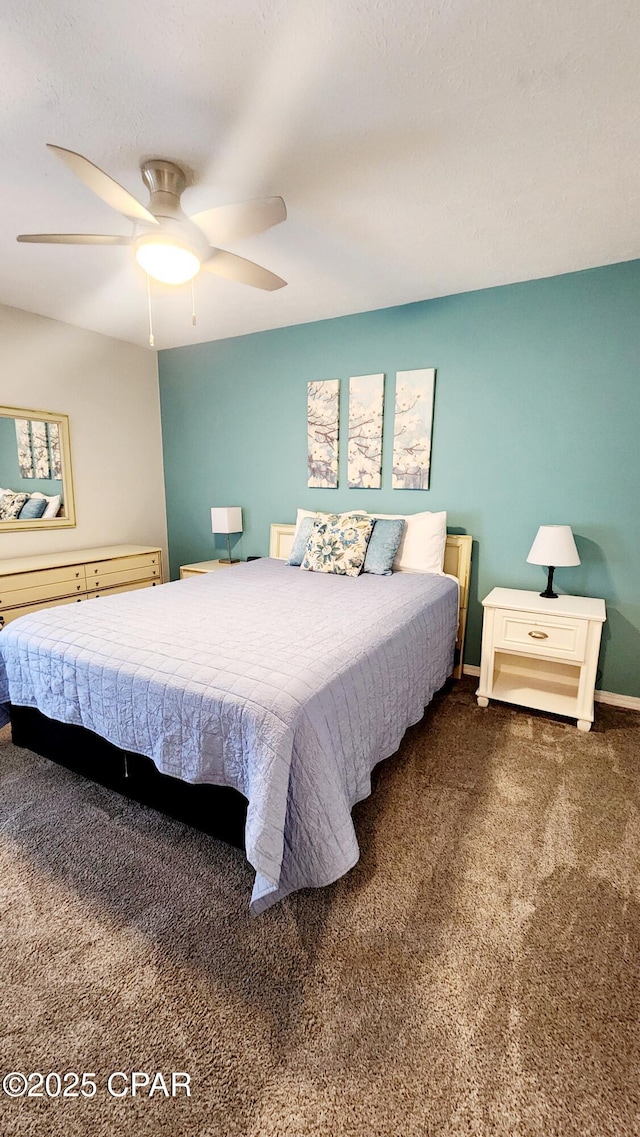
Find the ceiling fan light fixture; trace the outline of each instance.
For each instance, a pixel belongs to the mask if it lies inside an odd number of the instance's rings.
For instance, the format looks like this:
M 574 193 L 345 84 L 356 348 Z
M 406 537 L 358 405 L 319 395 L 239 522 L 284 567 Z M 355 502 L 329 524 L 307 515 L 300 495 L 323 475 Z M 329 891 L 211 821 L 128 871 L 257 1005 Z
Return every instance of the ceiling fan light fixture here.
M 194 278 L 201 269 L 201 258 L 193 248 L 175 237 L 151 233 L 138 238 L 135 247 L 136 259 L 145 272 L 154 279 L 164 284 L 175 285 L 186 283 Z

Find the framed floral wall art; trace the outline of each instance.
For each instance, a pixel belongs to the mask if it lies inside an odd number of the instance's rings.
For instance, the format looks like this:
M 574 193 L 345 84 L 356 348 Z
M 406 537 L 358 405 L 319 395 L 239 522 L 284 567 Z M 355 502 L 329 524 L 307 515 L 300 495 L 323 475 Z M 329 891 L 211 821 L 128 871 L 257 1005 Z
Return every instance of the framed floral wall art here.
M 382 467 L 383 404 L 384 398 L 384 373 L 350 377 L 349 385 L 348 484 L 350 488 L 381 488 Z
M 429 485 L 435 380 L 435 368 L 396 372 L 396 381 L 392 489 L 428 489 Z
M 340 381 L 336 379 L 308 381 L 307 408 L 308 469 L 308 488 L 338 488 L 339 398 Z
M 62 464 L 58 423 L 53 422 L 27 419 L 15 419 L 19 470 L 21 478 L 60 479 L 62 475 Z

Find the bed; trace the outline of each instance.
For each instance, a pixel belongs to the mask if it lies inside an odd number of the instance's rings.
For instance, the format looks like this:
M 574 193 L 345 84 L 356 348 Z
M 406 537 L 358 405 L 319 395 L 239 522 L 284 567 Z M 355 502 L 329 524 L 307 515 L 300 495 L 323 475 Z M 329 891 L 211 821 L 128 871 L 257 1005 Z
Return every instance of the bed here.
M 126 756 L 126 764 L 151 760 L 156 771 L 199 794 L 217 786 L 239 797 L 245 810 L 244 846 L 256 874 L 250 908 L 255 915 L 299 888 L 326 886 L 354 866 L 360 854 L 350 813 L 355 803 L 370 794 L 372 767 L 396 750 L 407 727 L 420 719 L 428 702 L 451 674 L 466 606 L 471 537 L 448 538 L 448 575 L 396 573 L 389 577 L 362 576 L 350 578 L 299 571 L 283 563 L 294 527 L 272 526 L 271 556 L 215 573 L 109 598 L 102 603 L 43 610 L 10 623 L 0 637 L 0 705 L 13 708 L 19 744 L 27 746 L 35 715 L 38 752 L 46 753 L 49 721 L 54 751 L 64 750 L 64 730 L 89 733 Z

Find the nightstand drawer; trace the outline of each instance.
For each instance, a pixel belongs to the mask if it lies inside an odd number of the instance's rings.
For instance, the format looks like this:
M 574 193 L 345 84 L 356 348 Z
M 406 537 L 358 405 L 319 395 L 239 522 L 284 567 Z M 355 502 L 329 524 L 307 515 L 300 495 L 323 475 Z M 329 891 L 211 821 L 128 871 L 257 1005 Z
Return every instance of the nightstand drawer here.
M 495 609 L 494 648 L 502 650 L 512 650 L 534 656 L 539 655 L 560 659 L 584 661 L 588 626 L 588 621 L 583 619 L 514 611 L 503 609 Z

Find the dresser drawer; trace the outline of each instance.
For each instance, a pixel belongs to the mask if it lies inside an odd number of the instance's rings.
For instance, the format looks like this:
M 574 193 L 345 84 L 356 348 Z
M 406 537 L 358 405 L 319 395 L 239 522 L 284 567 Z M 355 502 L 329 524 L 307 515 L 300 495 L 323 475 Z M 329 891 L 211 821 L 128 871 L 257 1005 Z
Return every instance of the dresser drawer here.
M 16 591 L 71 582 L 85 584 L 85 566 L 82 564 L 11 574 L 0 576 L 0 604 L 8 602 L 8 594 Z M 58 594 L 73 590 L 58 588 Z
M 555 616 L 551 614 L 529 613 L 497 608 L 494 615 L 494 648 L 502 650 L 513 650 L 533 656 L 542 655 L 553 658 L 584 662 L 588 627 L 588 621 L 579 618 Z
M 94 577 L 87 575 L 87 589 L 91 591 L 104 589 L 141 581 L 153 581 L 160 582 L 160 571 L 157 565 L 138 568 L 128 568 L 122 571 L 102 574 Z
M 87 563 L 85 567 L 87 580 L 89 586 L 94 577 L 146 568 L 156 568 L 157 573 L 148 572 L 147 576 L 159 575 L 160 553 L 155 551 L 154 553 L 142 554 Z M 132 576 L 131 579 L 139 579 Z
M 121 585 L 102 589 L 99 591 L 92 591 L 87 594 L 89 599 L 104 597 L 108 595 L 129 592 L 138 589 L 150 587 L 154 587 L 161 582 L 146 580 L 141 582 L 126 585 Z
M 70 597 L 62 599 L 56 599 L 21 607 L 11 608 L 4 610 L 0 613 L 0 631 L 5 625 L 22 616 L 45 609 L 70 603 L 85 601 L 87 598 L 86 593 L 76 598 Z
M 86 588 L 83 574 L 81 579 L 71 580 L 55 583 L 41 583 L 34 587 L 24 587 L 8 592 L 0 597 L 0 611 L 4 612 L 9 608 L 19 605 L 30 604 L 49 599 L 55 599 L 65 597 L 71 598 L 77 593 L 83 594 Z M 23 582 L 30 578 L 24 577 Z M 36 576 L 41 574 L 28 574 Z

